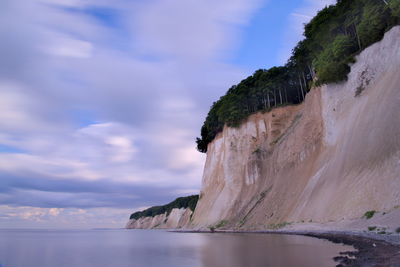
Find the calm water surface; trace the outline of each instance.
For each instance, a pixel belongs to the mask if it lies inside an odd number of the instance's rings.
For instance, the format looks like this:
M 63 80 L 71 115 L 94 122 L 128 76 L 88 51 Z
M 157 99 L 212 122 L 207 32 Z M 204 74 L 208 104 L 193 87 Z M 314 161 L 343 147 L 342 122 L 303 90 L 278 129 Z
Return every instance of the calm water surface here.
M 298 236 L 255 234 L 224 234 L 174 233 L 158 230 L 149 231 L 143 230 L 119 230 L 0 230 L 0 267 L 31 267 L 94 266 L 98 267 L 107 266 L 117 267 L 121 266 L 140 267 L 162 266 L 181 267 L 222 267 L 297 266 L 336 266 L 332 258 L 340 252 L 351 248 L 313 238 Z

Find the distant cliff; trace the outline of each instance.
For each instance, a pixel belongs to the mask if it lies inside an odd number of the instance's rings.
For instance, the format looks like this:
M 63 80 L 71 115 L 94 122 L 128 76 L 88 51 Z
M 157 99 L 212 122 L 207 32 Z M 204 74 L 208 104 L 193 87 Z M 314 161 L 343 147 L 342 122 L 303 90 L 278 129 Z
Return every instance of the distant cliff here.
M 237 229 L 265 229 L 291 222 L 326 222 L 346 219 L 359 218 L 368 210 L 386 211 L 400 204 L 400 27 L 396 26 L 386 33 L 383 40 L 367 48 L 357 57 L 345 82 L 313 88 L 302 104 L 278 108 L 266 113 L 259 113 L 252 115 L 237 128 L 225 127 L 208 146 L 200 198 L 189 226 L 196 229 L 214 227 Z
M 155 206 L 142 211 L 139 211 L 132 214 L 125 228 L 136 229 L 144 229 L 165 228 L 169 229 L 174 228 L 181 228 L 189 224 L 192 215 L 198 200 L 199 195 L 194 195 L 186 197 L 181 197 L 165 205 L 161 206 Z

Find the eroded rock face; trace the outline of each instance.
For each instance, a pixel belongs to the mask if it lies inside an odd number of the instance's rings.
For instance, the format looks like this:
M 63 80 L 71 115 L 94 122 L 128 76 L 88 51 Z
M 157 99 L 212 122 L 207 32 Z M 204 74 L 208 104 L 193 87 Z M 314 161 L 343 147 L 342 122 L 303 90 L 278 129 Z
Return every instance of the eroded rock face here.
M 166 213 L 152 217 L 142 217 L 137 220 L 133 219 L 129 220 L 125 228 L 132 229 L 172 229 L 183 228 L 189 224 L 192 212 L 189 208 L 186 209 L 182 208 L 180 209 L 174 208 L 167 217 Z
M 195 228 L 205 228 L 222 223 L 230 228 L 264 229 L 273 224 L 285 222 L 315 221 L 322 222 L 361 217 L 366 210 L 385 210 L 400 204 L 400 27 L 395 27 L 385 35 L 383 40 L 366 49 L 357 57 L 357 61 L 352 67 L 348 81 L 313 89 L 301 105 L 278 108 L 269 113 L 252 115 L 238 128 L 226 128 L 209 144 L 204 172 L 200 197 L 190 227 Z

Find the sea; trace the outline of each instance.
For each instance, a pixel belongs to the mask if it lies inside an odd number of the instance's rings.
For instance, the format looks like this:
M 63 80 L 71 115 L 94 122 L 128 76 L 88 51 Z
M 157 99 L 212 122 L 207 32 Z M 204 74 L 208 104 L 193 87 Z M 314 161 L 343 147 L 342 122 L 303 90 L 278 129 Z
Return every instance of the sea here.
M 7 267 L 104 267 L 156 267 L 257 267 L 270 266 L 299 267 L 336 266 L 333 257 L 338 256 L 341 251 L 352 250 L 352 247 L 332 243 L 326 240 L 302 236 L 270 234 L 216 233 L 183 233 L 160 230 L 95 229 L 91 230 L 63 230 L 1 229 L 0 234 L 0 267 Z

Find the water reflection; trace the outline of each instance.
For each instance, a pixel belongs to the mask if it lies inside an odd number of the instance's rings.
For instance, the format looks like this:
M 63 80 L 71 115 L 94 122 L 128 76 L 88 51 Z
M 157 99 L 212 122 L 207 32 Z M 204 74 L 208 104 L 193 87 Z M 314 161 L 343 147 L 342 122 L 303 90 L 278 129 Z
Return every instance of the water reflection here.
M 348 248 L 322 240 L 309 237 L 278 235 L 244 234 L 218 234 L 174 233 L 162 231 L 127 230 L 90 230 L 86 231 L 70 230 L 0 230 L 0 266 L 7 267 L 22 266 L 42 267 L 65 266 L 72 267 L 77 266 L 148 267 L 156 266 L 187 267 L 220 267 L 285 266 L 336 266 L 332 258 Z
M 235 267 L 244 266 L 248 267 L 257 266 L 257 267 L 264 266 L 332 266 L 336 265 L 332 259 L 332 257 L 342 251 L 352 249 L 349 247 L 345 247 L 336 245 L 330 242 L 313 238 L 300 236 L 276 235 L 236 234 L 220 234 L 222 235 L 209 234 L 206 239 L 206 243 L 202 250 L 202 266 L 214 266 L 212 267 L 227 266 Z

